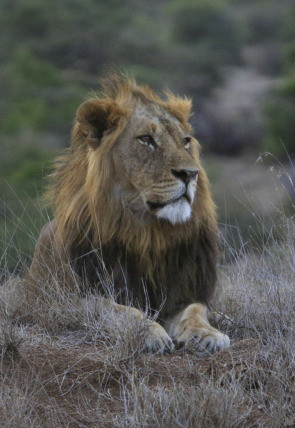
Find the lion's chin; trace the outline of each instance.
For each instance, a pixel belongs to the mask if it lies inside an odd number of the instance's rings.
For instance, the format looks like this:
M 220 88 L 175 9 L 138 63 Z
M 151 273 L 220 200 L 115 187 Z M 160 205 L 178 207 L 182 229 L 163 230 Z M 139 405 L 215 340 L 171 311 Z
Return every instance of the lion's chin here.
M 186 198 L 182 197 L 182 198 L 178 200 L 167 205 L 166 205 L 157 212 L 156 216 L 161 219 L 165 219 L 169 221 L 170 223 L 174 224 L 186 222 L 191 216 L 191 205 Z

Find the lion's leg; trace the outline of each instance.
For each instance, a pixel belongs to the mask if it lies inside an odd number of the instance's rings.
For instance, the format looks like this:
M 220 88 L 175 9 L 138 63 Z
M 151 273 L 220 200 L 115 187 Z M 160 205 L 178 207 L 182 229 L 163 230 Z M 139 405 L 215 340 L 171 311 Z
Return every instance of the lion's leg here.
M 206 350 L 210 352 L 215 352 L 230 345 L 230 341 L 229 337 L 210 325 L 207 316 L 207 309 L 206 305 L 199 303 L 195 303 L 188 306 L 173 318 L 167 321 L 166 328 L 170 336 L 171 336 L 178 347 L 185 346 L 190 343 L 197 345 L 197 348 L 201 350 Z
M 87 305 L 87 310 L 93 313 L 94 315 L 99 313 L 104 310 L 110 311 L 115 315 L 122 315 L 127 317 L 130 322 L 134 321 L 135 323 L 142 322 L 147 329 L 147 333 L 145 341 L 145 349 L 148 351 L 162 353 L 167 351 L 171 353 L 174 349 L 173 341 L 162 326 L 156 322 L 149 319 L 139 310 L 133 307 L 119 304 L 110 299 L 102 297 L 95 298 L 93 295 L 94 300 L 86 298 L 84 300 L 84 309 Z

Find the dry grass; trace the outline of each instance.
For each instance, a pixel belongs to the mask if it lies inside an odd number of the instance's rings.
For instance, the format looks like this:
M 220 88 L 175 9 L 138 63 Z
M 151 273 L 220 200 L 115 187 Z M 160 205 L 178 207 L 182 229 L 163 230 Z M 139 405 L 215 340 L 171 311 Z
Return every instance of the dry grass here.
M 281 216 L 281 220 L 267 230 L 267 242 L 263 233 L 264 244 L 261 251 L 243 246 L 240 252 L 227 248 L 231 255 L 231 262 L 220 267 L 221 291 L 213 302 L 215 324 L 232 338 L 232 346 L 215 355 L 198 354 L 189 349 L 163 355 L 144 353 L 144 343 L 149 327 L 145 321 L 132 322 L 123 315 L 117 315 L 105 308 L 99 298 L 89 296 L 82 300 L 57 288 L 49 295 L 45 295 L 34 305 L 26 306 L 21 279 L 5 276 L 1 290 L 0 349 L 0 418 L 2 427 L 201 427 L 291 427 L 295 425 L 295 314 L 295 230 L 294 219 Z

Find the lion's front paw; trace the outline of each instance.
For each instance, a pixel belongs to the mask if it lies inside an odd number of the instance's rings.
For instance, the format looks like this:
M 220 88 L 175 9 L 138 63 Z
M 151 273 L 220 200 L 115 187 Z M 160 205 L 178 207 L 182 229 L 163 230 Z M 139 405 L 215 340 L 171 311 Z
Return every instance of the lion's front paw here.
M 229 337 L 208 324 L 200 326 L 198 325 L 192 325 L 191 322 L 181 322 L 176 328 L 173 337 L 174 342 L 178 348 L 184 346 L 190 345 L 195 346 L 197 350 L 202 351 L 207 351 L 213 353 L 217 352 L 217 351 L 227 347 L 230 345 L 230 341 Z
M 149 326 L 149 330 L 146 338 L 145 345 L 145 349 L 149 352 L 163 353 L 166 352 L 173 352 L 174 348 L 174 345 L 172 340 L 165 330 L 161 325 L 156 322 L 152 322 Z

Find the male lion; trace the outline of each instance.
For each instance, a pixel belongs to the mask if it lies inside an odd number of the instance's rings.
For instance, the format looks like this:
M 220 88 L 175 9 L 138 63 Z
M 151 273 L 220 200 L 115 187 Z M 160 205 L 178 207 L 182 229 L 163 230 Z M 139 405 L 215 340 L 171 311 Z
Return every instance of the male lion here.
M 59 160 L 54 173 L 51 194 L 56 218 L 44 227 L 38 241 L 28 277 L 31 296 L 36 296 L 41 287 L 49 287 L 53 277 L 64 287 L 73 287 L 73 271 L 79 282 L 82 295 L 90 289 L 104 295 L 105 290 L 101 273 L 103 269 L 112 274 L 117 302 L 106 298 L 104 302 L 118 312 L 126 311 L 136 318 L 144 318 L 143 312 L 148 303 L 152 310 L 160 311 L 160 321 L 151 323 L 147 343 L 148 349 L 162 352 L 173 348 L 172 340 L 178 347 L 194 342 L 200 348 L 213 352 L 230 345 L 229 338 L 210 325 L 207 318 L 207 306 L 216 285 L 217 231 L 215 211 L 211 197 L 207 177 L 199 161 L 199 143 L 192 137 L 189 122 L 191 101 L 167 93 L 165 101 L 158 97 L 146 86 L 138 86 L 133 80 L 114 76 L 103 83 L 104 91 L 102 95 L 84 102 L 78 109 L 72 133 L 71 146 Z

